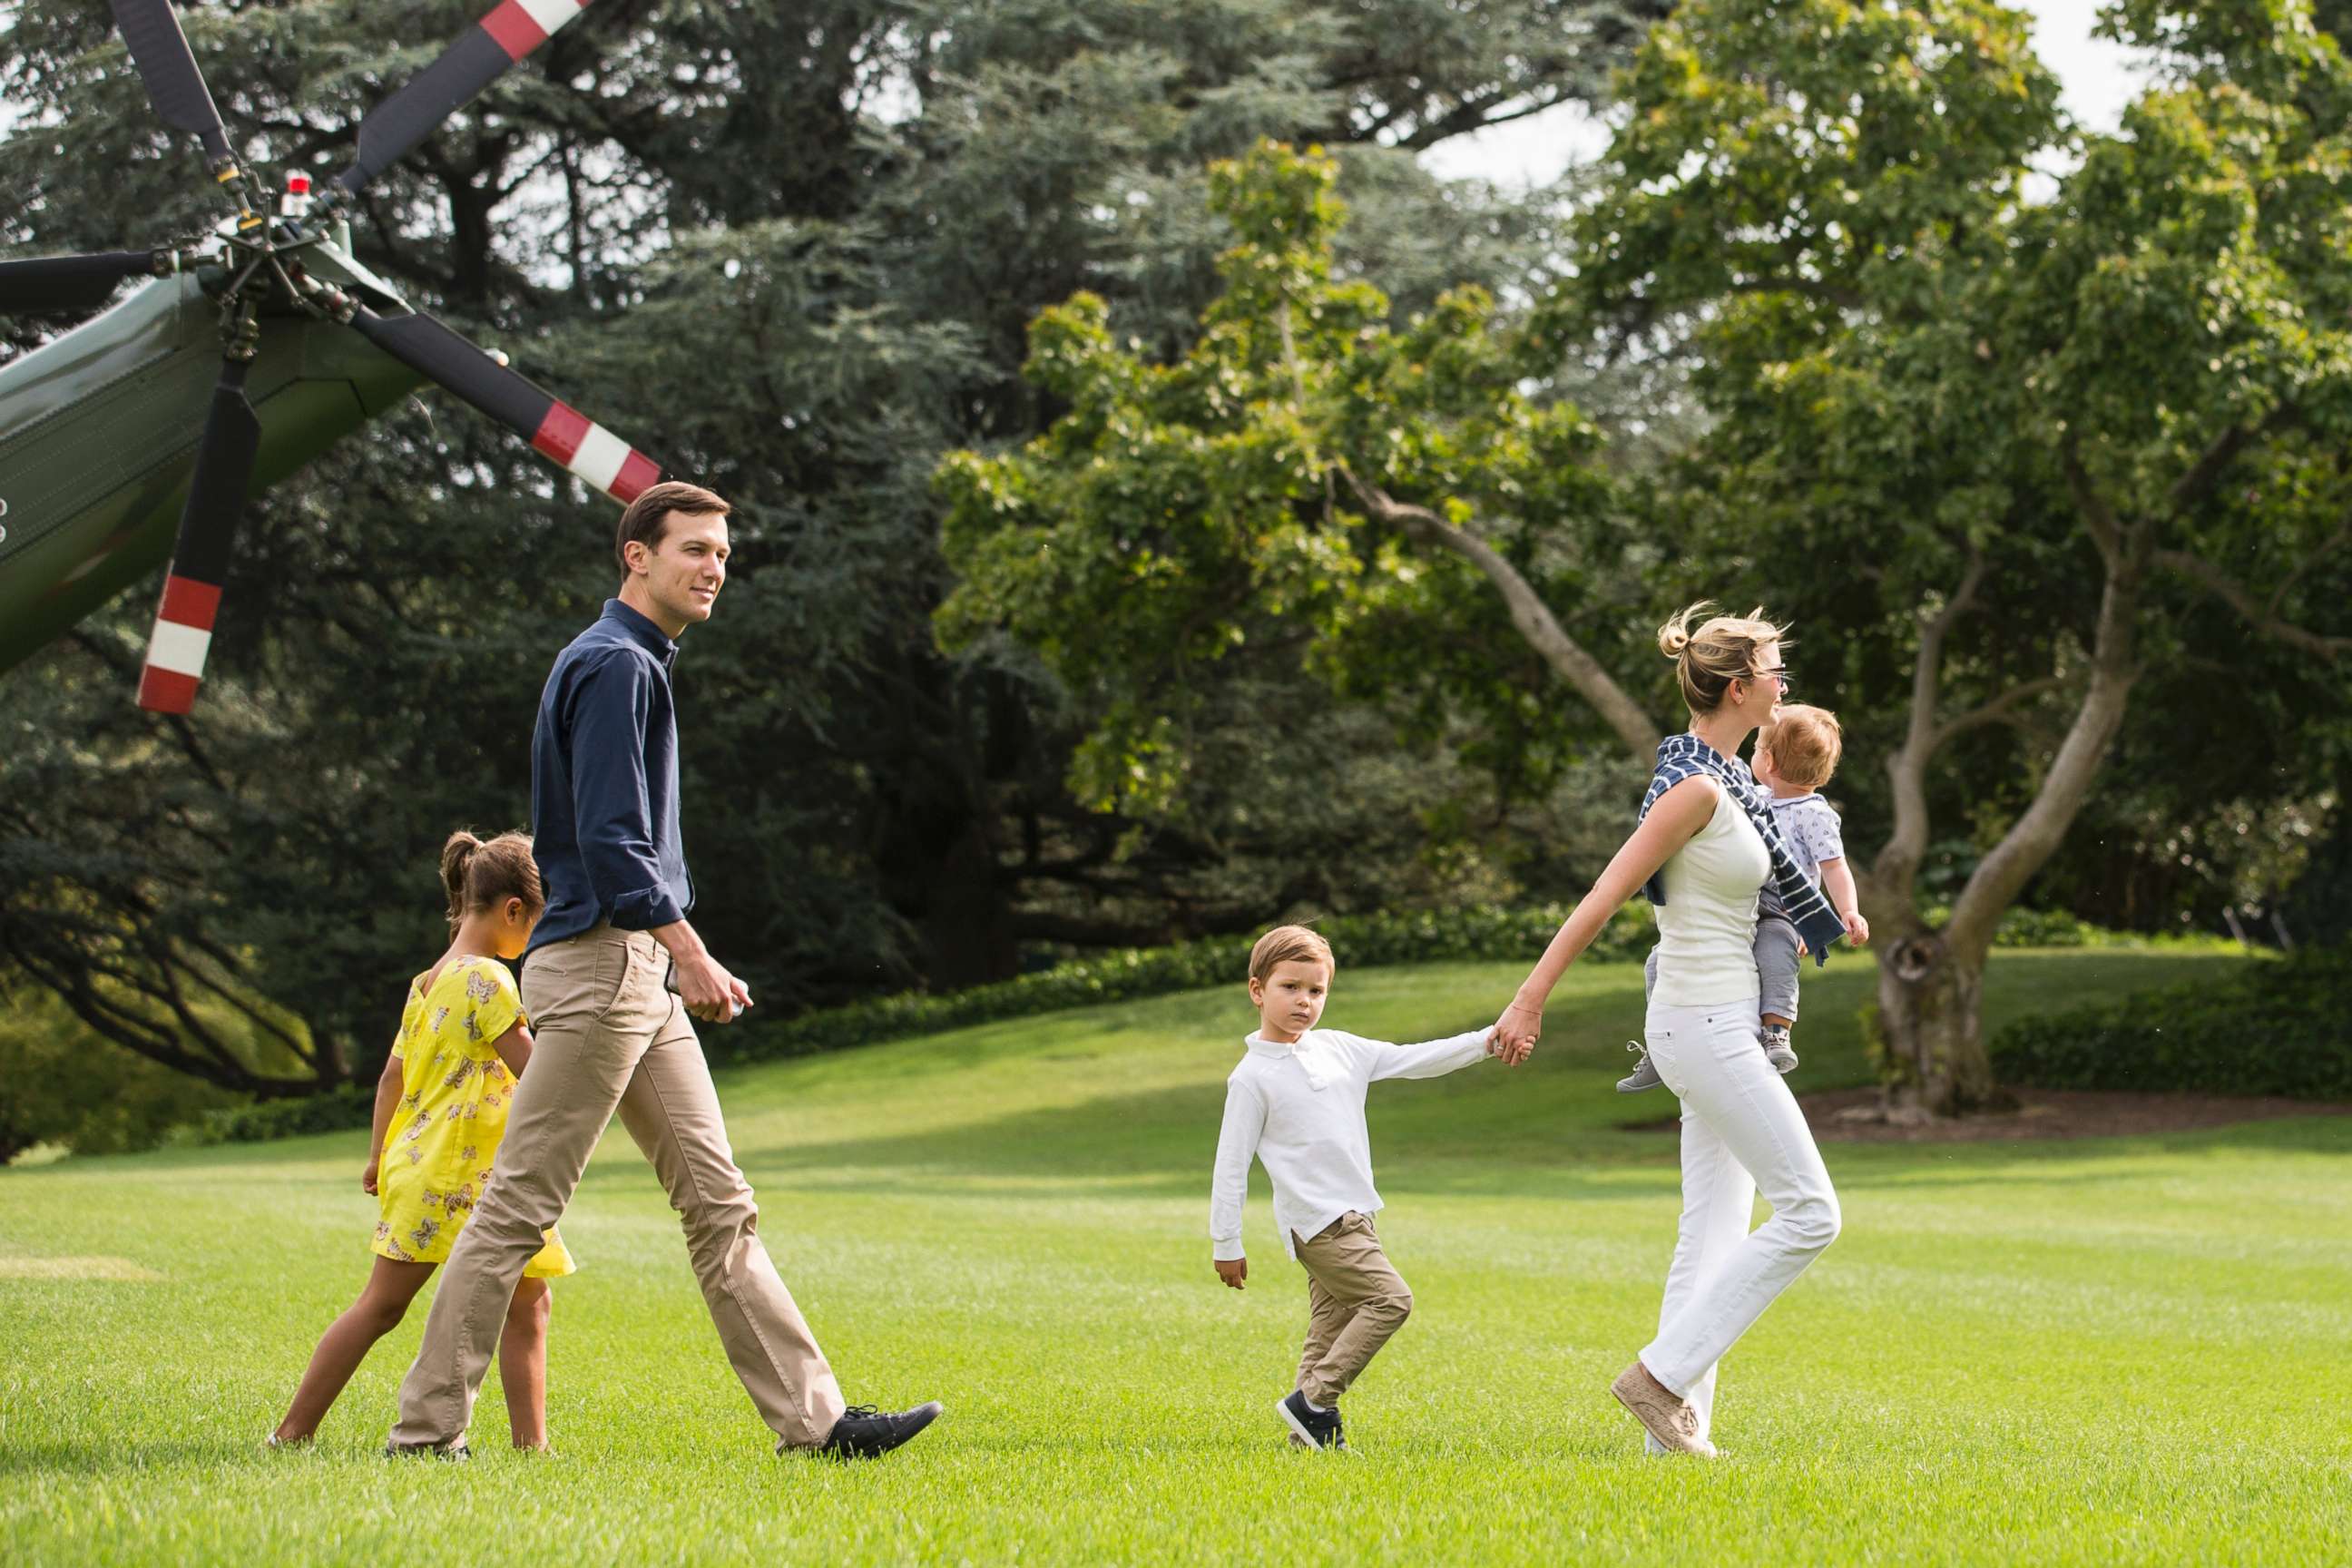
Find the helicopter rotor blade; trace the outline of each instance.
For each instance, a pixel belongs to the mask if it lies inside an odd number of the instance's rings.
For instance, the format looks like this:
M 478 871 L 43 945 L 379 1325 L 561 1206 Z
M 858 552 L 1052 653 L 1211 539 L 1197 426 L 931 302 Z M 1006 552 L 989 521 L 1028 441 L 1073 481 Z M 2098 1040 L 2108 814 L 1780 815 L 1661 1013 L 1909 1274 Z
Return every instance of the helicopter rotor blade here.
M 198 136 L 215 164 L 236 163 L 225 127 L 176 16 L 167 0 L 110 0 L 111 9 L 158 115 L 171 127 Z
M 259 442 L 259 422 L 244 391 L 248 361 L 226 359 L 212 401 L 142 674 L 138 700 L 142 709 L 184 715 L 191 710 L 201 679 Z
M 105 303 L 120 282 L 128 277 L 163 275 L 168 269 L 168 253 L 121 251 L 0 262 L 0 316 L 74 313 L 93 310 Z
M 344 193 L 354 194 L 426 137 L 450 115 L 584 10 L 593 0 L 501 0 L 468 33 L 362 119 L 358 134 L 358 153 L 353 163 L 334 179 Z
M 523 437 L 542 455 L 624 505 L 666 476 L 663 466 L 542 389 L 435 318 L 420 313 L 388 319 L 359 306 L 349 322 L 379 348 Z

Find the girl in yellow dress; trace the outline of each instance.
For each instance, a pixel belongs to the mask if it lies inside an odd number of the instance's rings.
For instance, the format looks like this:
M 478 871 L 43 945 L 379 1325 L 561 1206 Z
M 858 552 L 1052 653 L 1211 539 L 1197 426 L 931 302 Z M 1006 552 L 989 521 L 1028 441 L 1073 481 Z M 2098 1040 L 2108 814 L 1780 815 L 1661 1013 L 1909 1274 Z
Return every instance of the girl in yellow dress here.
M 359 1297 L 325 1332 L 269 1447 L 307 1443 L 373 1343 L 399 1324 L 413 1299 L 448 1251 L 489 1179 L 516 1081 L 531 1054 L 531 1038 L 509 963 L 522 953 L 546 902 L 528 837 L 511 832 L 484 842 L 461 830 L 447 840 L 441 861 L 453 942 L 438 962 L 415 980 L 376 1095 L 372 1151 L 361 1185 L 381 1201 L 372 1274 Z M 545 1338 L 552 1309 L 549 1280 L 573 1272 L 574 1263 L 552 1229 L 511 1298 L 498 1354 L 515 1447 L 545 1448 Z

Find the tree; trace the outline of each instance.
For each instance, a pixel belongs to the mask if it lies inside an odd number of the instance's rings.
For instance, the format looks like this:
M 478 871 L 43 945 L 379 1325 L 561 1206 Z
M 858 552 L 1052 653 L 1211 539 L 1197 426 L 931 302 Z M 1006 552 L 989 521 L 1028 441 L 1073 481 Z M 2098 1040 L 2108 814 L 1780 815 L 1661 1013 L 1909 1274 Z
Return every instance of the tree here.
M 2352 490 L 2338 458 L 2347 415 L 2347 69 L 2297 5 L 2120 7 L 2115 22 L 2134 42 L 2171 49 L 2175 72 L 2128 111 L 2119 136 L 2080 139 L 2081 159 L 2047 202 L 2030 199 L 2029 169 L 2070 145 L 2017 12 L 1957 0 L 1873 10 L 1709 0 L 1657 30 L 1635 67 L 1608 197 L 1590 215 L 1559 327 L 1686 333 L 1706 363 L 1696 387 L 1717 422 L 1683 469 L 1684 500 L 1718 551 L 1850 566 L 1850 574 L 1792 574 L 1800 616 L 1860 636 L 1840 669 L 1873 711 L 1897 674 L 1909 689 L 1889 754 L 1890 833 L 1869 867 L 1866 903 L 1886 938 L 1879 999 L 1907 1106 L 1948 1114 L 1994 1094 L 1977 1026 L 1982 967 L 1999 918 L 2051 858 L 2089 795 L 2137 685 L 2178 648 L 2186 624 L 2221 609 L 2309 662 L 2336 662 L 2352 640 L 2315 627 L 2342 617 L 2330 551 Z M 2065 715 L 2056 744 L 2016 756 L 2030 782 L 1935 930 L 1917 913 L 1916 879 L 1933 833 L 1935 777 L 1957 747 L 2038 710 Z
M 1383 224 L 1347 260 L 1423 299 L 1441 268 L 1503 280 L 1538 216 L 1479 189 L 1445 189 L 1412 165 L 1413 150 L 1597 87 L 1658 5 L 1528 0 L 1466 12 L 1434 0 L 958 4 L 842 0 L 783 8 L 614 0 L 560 34 L 373 185 L 354 226 L 362 258 L 423 304 L 738 506 L 741 549 L 727 609 L 691 641 L 683 762 L 695 799 L 727 805 L 688 824 L 709 933 L 778 1012 L 880 987 L 1003 976 L 1028 942 L 1188 931 L 1245 919 L 1221 863 L 1271 836 L 1198 832 L 1092 818 L 1059 789 L 1069 728 L 1033 663 L 940 657 L 929 617 L 946 584 L 928 474 L 941 450 L 1031 430 L 1048 412 L 1018 376 L 1022 325 L 1035 309 L 1087 284 L 1144 331 L 1191 321 L 1208 276 L 1195 200 L 1203 159 L 1270 130 L 1346 140 Z M 9 715 L 38 742 L 5 748 L 7 853 L 43 873 L 0 886 L 0 913 L 64 988 L 134 962 L 141 1037 L 191 1043 L 161 995 L 215 982 L 285 1025 L 313 1058 L 239 1057 L 253 1090 L 284 1093 L 374 1068 L 403 984 L 438 931 L 432 855 L 450 827 L 510 826 L 527 808 L 526 728 L 547 658 L 610 591 L 609 510 L 451 401 L 429 391 L 262 500 L 246 524 L 199 720 L 178 731 L 131 713 L 119 667 L 135 658 L 153 601 L 133 592 L 7 682 Z M 101 6 L 17 5 L 0 41 L 0 86 L 14 116 L 0 146 L 0 242 L 31 252 L 102 248 L 192 234 L 215 220 L 196 153 L 155 121 Z M 251 4 L 187 7 L 183 16 L 232 133 L 267 166 L 340 167 L 360 115 L 477 19 L 455 1 L 430 8 Z M 1409 834 L 1353 835 L 1403 862 Z M 51 917 L 106 910 L 103 929 Z M 1345 821 L 1376 818 L 1366 786 Z
M 1475 287 L 1444 294 L 1429 312 L 1397 324 L 1377 288 L 1334 279 L 1333 247 L 1343 216 L 1333 159 L 1273 143 L 1212 168 L 1211 205 L 1239 239 L 1216 263 L 1225 291 L 1207 309 L 1191 350 L 1171 365 L 1150 363 L 1139 341 L 1115 342 L 1105 301 L 1085 292 L 1040 316 L 1033 329 L 1029 376 L 1068 411 L 1027 446 L 994 455 L 955 453 L 940 468 L 947 553 L 961 580 L 939 613 L 944 640 L 957 648 L 1001 630 L 1031 648 L 1080 700 L 1090 724 L 1071 767 L 1073 793 L 1095 809 L 1162 810 L 1181 792 L 1196 745 L 1193 725 L 1215 670 L 1267 627 L 1307 627 L 1316 664 L 1343 685 L 1354 655 L 1461 675 L 1497 729 L 1529 715 L 1524 691 L 1476 674 L 1530 650 L 1590 699 L 1629 748 L 1654 746 L 1659 731 L 1592 654 L 1565 631 L 1551 601 L 1601 601 L 1623 584 L 1557 574 L 1538 553 L 1610 521 L 1594 429 L 1569 403 L 1529 396 L 1493 297 Z M 1498 649 L 1491 612 L 1465 591 L 1482 580 L 1504 595 L 1513 627 Z M 1493 520 L 1491 539 L 1460 526 L 1475 512 Z M 1443 500 L 1425 506 L 1391 493 L 1406 485 Z M 1389 684 L 1359 669 L 1360 685 Z
M 2340 658 L 2346 502 L 2347 228 L 2344 61 L 2292 5 L 2168 18 L 2151 6 L 2120 14 L 2137 39 L 2177 45 L 2179 76 L 2134 108 L 2121 137 L 2090 139 L 2052 201 L 2027 199 L 2032 161 L 2070 145 L 2019 14 L 1971 0 L 1873 8 L 1727 0 L 1685 5 L 1639 52 L 1601 194 L 1578 226 L 1573 276 L 1520 327 L 1470 292 L 1397 331 L 1375 294 L 1328 280 L 1329 165 L 1270 151 L 1221 173 L 1219 205 L 1241 237 L 1197 347 L 1167 367 L 1111 342 L 1100 305 L 1083 297 L 1039 319 L 1031 370 L 1071 411 L 1025 449 L 949 466 L 950 546 L 967 578 L 941 616 L 951 641 L 1003 626 L 1087 692 L 1095 725 L 1073 780 L 1088 799 L 1153 794 L 1180 764 L 1189 683 L 1266 617 L 1312 624 L 1336 668 L 1349 631 L 1399 607 L 1435 635 L 1403 656 L 1434 680 L 1465 676 L 1446 649 L 1476 623 L 1429 613 L 1477 572 L 1515 627 L 1625 750 L 1644 758 L 1657 730 L 1646 692 L 1610 673 L 1634 668 L 1639 519 L 1671 557 L 1661 575 L 1795 608 L 1822 654 L 1811 679 L 1885 745 L 1886 836 L 1864 879 L 1866 906 L 1887 941 L 1879 999 L 1906 1112 L 1957 1113 L 1994 1095 L 1977 1025 L 1983 963 L 2000 917 L 2054 852 L 2091 791 L 2137 685 L 2226 614 L 2300 660 L 2284 680 L 2324 703 L 2312 671 Z M 1524 373 L 1586 348 L 1691 353 L 1708 424 L 1683 461 L 1607 493 L 1581 417 L 1531 393 Z M 1938 804 L 1990 812 L 1990 841 L 1936 928 L 1917 897 Z M 1943 786 L 1957 760 L 1970 779 L 2007 763 L 2010 797 L 1954 802 Z M 2238 672 L 2280 673 L 2241 633 Z

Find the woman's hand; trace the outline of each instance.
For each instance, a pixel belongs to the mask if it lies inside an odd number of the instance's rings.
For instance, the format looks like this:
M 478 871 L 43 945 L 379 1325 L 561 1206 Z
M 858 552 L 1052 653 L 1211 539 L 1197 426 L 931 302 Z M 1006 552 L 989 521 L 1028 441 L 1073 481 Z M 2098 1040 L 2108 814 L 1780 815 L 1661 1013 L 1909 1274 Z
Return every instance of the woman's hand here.
M 379 1185 L 379 1158 L 372 1157 L 363 1169 L 361 1183 L 363 1192 L 370 1195 L 377 1195 Z
M 1515 1001 L 1499 1016 L 1494 1027 L 1495 1050 L 1507 1066 L 1517 1066 L 1526 1061 L 1537 1043 L 1541 1032 L 1542 1012 L 1540 1007 Z

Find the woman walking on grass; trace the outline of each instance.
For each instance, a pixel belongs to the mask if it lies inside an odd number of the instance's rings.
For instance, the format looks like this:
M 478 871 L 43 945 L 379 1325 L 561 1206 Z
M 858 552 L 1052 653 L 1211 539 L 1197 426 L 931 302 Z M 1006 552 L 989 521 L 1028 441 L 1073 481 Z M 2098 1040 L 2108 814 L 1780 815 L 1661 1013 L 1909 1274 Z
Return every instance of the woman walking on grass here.
M 1690 630 L 1704 604 L 1680 613 L 1659 630 L 1660 649 L 1676 661 L 1691 728 L 1664 742 L 1638 827 L 1555 936 L 1496 1026 L 1507 1060 L 1522 1060 L 1540 1035 L 1542 1009 L 1554 986 L 1613 912 L 1646 887 L 1656 905 L 1658 968 L 1644 1025 L 1650 1061 L 1681 1102 L 1683 1208 L 1656 1335 L 1611 1388 L 1648 1431 L 1650 1450 L 1715 1457 L 1708 1434 L 1717 1360 L 1840 1231 L 1840 1207 L 1817 1147 L 1790 1089 L 1759 1047 L 1759 977 L 1752 952 L 1760 886 L 1773 880 L 1808 947 L 1822 955 L 1843 925 L 1792 862 L 1738 751 L 1786 691 L 1780 627 L 1759 617 L 1714 616 Z M 1765 1225 L 1749 1233 L 1754 1194 L 1760 1187 L 1774 1211 Z
M 362 1189 L 380 1199 L 371 1275 L 359 1298 L 327 1331 L 310 1362 L 289 1412 L 267 1442 L 272 1447 L 307 1443 L 373 1344 L 400 1323 L 414 1298 L 448 1252 L 490 1179 L 514 1088 L 530 1055 L 531 1039 L 509 963 L 522 952 L 546 902 L 528 837 L 511 832 L 485 843 L 460 831 L 444 846 L 442 870 L 453 941 L 447 951 L 413 983 L 396 1040 L 379 1083 Z M 552 1229 L 509 1303 L 498 1350 L 513 1442 L 519 1448 L 545 1448 L 545 1352 L 551 1299 L 547 1280 L 572 1273 L 575 1265 Z

